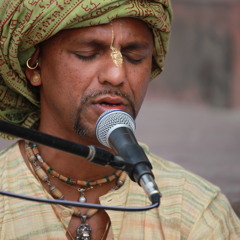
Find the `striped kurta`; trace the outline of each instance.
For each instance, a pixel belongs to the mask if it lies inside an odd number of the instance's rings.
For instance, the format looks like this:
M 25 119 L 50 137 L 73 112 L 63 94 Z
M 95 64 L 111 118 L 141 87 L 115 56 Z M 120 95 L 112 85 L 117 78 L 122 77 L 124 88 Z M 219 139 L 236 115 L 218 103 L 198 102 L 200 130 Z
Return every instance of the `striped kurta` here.
M 231 207 L 228 201 L 218 188 L 205 180 L 185 170 L 179 166 L 171 162 L 166 161 L 153 155 L 146 150 L 147 154 L 153 166 L 156 181 L 163 196 L 161 200 L 161 204 L 159 208 L 144 212 L 127 212 L 107 211 L 111 221 L 111 231 L 113 235 L 113 239 L 128 240 L 159 240 L 163 239 L 170 240 L 182 240 L 186 239 L 195 240 L 202 240 L 213 239 L 224 240 L 228 239 L 235 240 L 240 240 L 240 222 Z M 65 207 L 57 205 L 56 206 L 40 203 L 32 202 L 11 198 L 4 196 L 0 196 L 0 240 L 6 240 L 29 239 L 33 240 L 60 239 L 66 239 L 66 231 L 72 215 L 72 211 Z M 2 151 L 0 155 L 0 182 L 1 190 L 32 196 L 43 198 L 50 197 L 31 173 L 27 167 L 21 155 L 18 144 L 15 144 L 8 149 Z M 117 191 L 111 192 L 100 198 L 101 204 L 115 206 L 142 206 L 151 205 L 143 189 L 135 183 L 127 179 L 124 185 Z

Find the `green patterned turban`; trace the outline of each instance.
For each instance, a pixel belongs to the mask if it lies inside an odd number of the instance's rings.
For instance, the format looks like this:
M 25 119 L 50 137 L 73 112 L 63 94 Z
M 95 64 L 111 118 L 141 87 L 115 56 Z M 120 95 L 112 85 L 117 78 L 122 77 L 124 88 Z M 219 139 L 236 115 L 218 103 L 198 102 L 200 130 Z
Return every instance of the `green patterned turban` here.
M 162 71 L 163 65 L 163 61 L 166 55 L 169 40 L 172 11 L 170 0 L 68 0 L 0 0 L 0 27 L 1 31 L 0 42 L 0 119 L 24 126 L 25 127 L 34 128 L 39 120 L 39 115 L 40 108 L 38 91 L 31 86 L 25 75 L 26 62 L 36 50 L 35 46 L 41 42 L 49 38 L 64 29 L 84 27 L 108 23 L 113 19 L 118 18 L 131 17 L 140 19 L 146 22 L 151 28 L 153 32 L 155 48 L 154 61 L 154 65 L 152 73 L 152 79 Z M 1 137 L 10 138 L 8 135 L 0 134 Z

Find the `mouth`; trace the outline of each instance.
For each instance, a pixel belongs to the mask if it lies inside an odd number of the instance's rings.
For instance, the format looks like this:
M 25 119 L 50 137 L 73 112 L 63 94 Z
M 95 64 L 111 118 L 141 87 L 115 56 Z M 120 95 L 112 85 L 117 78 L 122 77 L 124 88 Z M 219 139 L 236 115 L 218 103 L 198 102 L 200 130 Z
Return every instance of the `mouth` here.
M 99 105 L 109 107 L 115 107 L 122 106 L 122 104 L 120 103 L 112 103 L 106 102 L 103 102 L 99 103 Z
M 117 96 L 103 96 L 96 99 L 95 98 L 94 104 L 102 108 L 102 110 L 107 109 L 107 110 L 111 109 L 115 109 L 124 110 L 129 106 L 129 104 L 127 100 L 121 97 Z

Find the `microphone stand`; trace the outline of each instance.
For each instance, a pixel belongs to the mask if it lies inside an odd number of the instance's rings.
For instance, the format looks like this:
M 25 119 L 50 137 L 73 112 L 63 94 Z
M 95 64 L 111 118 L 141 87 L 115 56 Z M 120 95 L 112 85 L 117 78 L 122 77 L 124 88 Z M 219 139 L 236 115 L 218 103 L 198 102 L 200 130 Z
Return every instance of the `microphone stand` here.
M 1 120 L 0 121 L 0 132 L 1 132 L 17 137 L 31 141 L 37 143 L 57 149 L 66 152 L 79 156 L 83 157 L 90 162 L 94 157 L 97 158 L 96 163 L 101 163 L 102 160 L 105 163 L 114 160 L 114 155 L 108 151 L 98 147 L 94 146 L 86 146 L 82 145 L 57 137 L 38 131 L 30 129 L 14 124 Z
M 86 146 L 57 137 L 38 131 L 30 129 L 14 124 L 1 120 L 0 121 L 0 132 L 1 132 L 34 142 L 76 155 L 85 158 L 87 161 L 104 166 L 111 166 L 116 169 L 122 170 L 127 172 L 131 179 L 134 181 L 134 179 L 132 175 L 134 171 L 135 167 L 135 163 L 126 161 L 119 155 L 114 155 L 108 151 L 102 148 L 97 147 L 92 145 L 90 146 Z M 150 199 L 154 205 L 155 203 L 158 208 L 160 203 L 160 199 L 161 195 L 159 196 L 153 198 L 155 199 Z

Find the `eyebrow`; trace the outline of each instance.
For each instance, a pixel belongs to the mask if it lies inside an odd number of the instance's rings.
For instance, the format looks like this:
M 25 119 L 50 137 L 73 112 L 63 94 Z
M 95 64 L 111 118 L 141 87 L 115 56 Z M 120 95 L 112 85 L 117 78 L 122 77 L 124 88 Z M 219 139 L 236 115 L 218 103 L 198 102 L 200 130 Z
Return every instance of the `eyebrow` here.
M 71 41 L 71 44 L 75 44 L 81 46 L 90 46 L 98 48 L 103 47 L 107 47 L 110 45 L 104 41 L 103 41 L 96 39 L 90 40 L 79 39 Z
M 132 50 L 145 50 L 150 49 L 150 44 L 146 43 L 132 42 L 128 43 L 127 42 L 126 46 L 123 46 L 122 49 L 123 51 Z
M 79 39 L 75 40 L 74 40 L 70 43 L 75 44 L 81 46 L 89 46 L 99 48 L 109 48 L 110 44 L 111 43 L 107 43 L 103 40 L 95 39 L 90 40 Z M 125 51 L 132 50 L 145 50 L 150 48 L 150 44 L 146 42 L 130 42 L 128 43 L 127 43 L 123 46 L 121 46 L 121 50 Z

